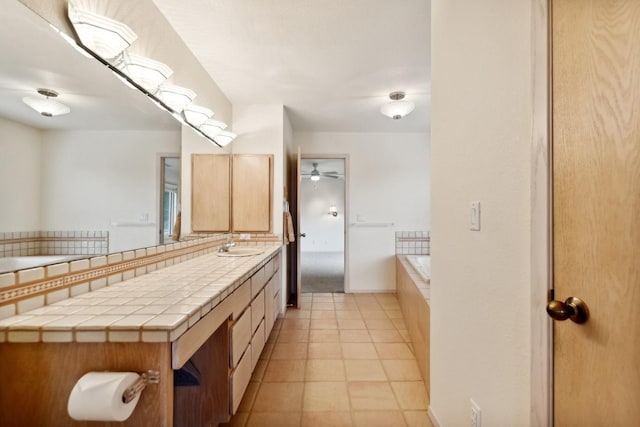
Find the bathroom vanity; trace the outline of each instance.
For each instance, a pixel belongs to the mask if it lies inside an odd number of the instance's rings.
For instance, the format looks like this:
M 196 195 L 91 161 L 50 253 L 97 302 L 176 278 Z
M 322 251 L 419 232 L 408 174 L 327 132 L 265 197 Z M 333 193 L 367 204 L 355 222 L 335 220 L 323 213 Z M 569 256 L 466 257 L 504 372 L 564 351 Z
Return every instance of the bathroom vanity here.
M 67 400 L 76 381 L 88 371 L 129 371 L 133 372 L 160 371 L 160 383 L 146 386 L 132 415 L 121 425 L 140 426 L 174 426 L 217 425 L 228 420 L 237 409 L 266 341 L 281 310 L 281 250 L 279 245 L 264 245 L 261 254 L 241 256 L 220 256 L 216 253 L 205 254 L 165 268 L 0 321 L 0 419 L 3 426 L 111 425 L 111 423 L 79 422 L 72 420 L 67 413 Z M 174 373 L 186 366 L 196 369 L 197 385 L 174 385 Z

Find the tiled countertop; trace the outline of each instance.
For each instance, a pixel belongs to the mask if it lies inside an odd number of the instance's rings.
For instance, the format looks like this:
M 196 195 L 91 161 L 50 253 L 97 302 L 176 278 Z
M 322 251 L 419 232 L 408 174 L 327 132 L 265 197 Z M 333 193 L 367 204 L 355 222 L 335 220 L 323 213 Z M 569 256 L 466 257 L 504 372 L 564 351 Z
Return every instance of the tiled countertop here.
M 0 320 L 0 342 L 171 342 L 178 338 L 229 295 L 280 250 L 280 245 L 266 245 L 264 253 L 252 256 L 236 257 L 220 257 L 213 253 L 200 256 L 156 271 L 18 315 Z

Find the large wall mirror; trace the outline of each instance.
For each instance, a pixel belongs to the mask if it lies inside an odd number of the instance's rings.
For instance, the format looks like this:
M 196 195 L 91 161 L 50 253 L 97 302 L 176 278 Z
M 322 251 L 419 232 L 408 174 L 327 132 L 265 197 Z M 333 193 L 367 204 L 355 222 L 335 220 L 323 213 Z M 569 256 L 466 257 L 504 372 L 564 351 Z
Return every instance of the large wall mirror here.
M 118 252 L 162 243 L 161 236 L 168 236 L 162 225 L 170 225 L 162 216 L 163 211 L 176 212 L 166 206 L 167 201 L 179 202 L 178 183 L 179 171 L 161 172 L 165 159 L 179 156 L 181 137 L 181 125 L 167 112 L 160 109 L 142 93 L 125 85 L 99 61 L 82 55 L 62 39 L 48 23 L 17 0 L 5 0 L 0 20 L 0 240 L 14 240 L 12 245 L 1 245 L 0 257 L 16 256 L 15 246 L 21 236 L 31 240 L 28 256 L 49 255 L 56 251 L 76 256 L 92 256 L 100 252 Z M 25 104 L 23 97 L 46 98 L 36 92 L 41 87 L 59 92 L 56 100 L 71 108 L 68 114 L 51 117 L 42 116 Z M 168 188 L 176 188 L 176 195 L 165 195 Z M 108 244 L 99 241 L 105 231 L 108 236 Z

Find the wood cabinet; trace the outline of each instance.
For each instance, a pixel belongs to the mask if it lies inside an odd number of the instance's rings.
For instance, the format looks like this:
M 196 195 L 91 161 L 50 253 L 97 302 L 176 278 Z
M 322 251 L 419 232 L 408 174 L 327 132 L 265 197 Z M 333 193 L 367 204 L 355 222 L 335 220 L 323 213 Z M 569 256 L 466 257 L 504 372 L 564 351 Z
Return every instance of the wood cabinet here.
M 201 154 L 192 154 L 192 196 L 191 203 L 192 209 L 191 214 L 192 230 L 196 232 L 225 231 L 230 231 L 231 219 L 231 207 L 230 203 L 231 191 L 231 161 L 229 155 Z
M 264 154 L 237 154 L 233 155 L 205 154 L 192 154 L 192 228 L 194 232 L 271 232 L 272 226 L 273 156 Z

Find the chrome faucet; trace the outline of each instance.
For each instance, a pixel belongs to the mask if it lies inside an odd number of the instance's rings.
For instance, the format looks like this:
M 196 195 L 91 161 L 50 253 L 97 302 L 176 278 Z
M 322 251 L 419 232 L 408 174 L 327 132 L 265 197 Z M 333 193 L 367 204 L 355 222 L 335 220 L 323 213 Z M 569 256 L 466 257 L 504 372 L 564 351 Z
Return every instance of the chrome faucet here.
M 231 241 L 231 240 L 229 237 L 226 242 L 218 249 L 218 252 L 229 252 L 229 249 L 232 247 L 236 246 L 236 243 Z

